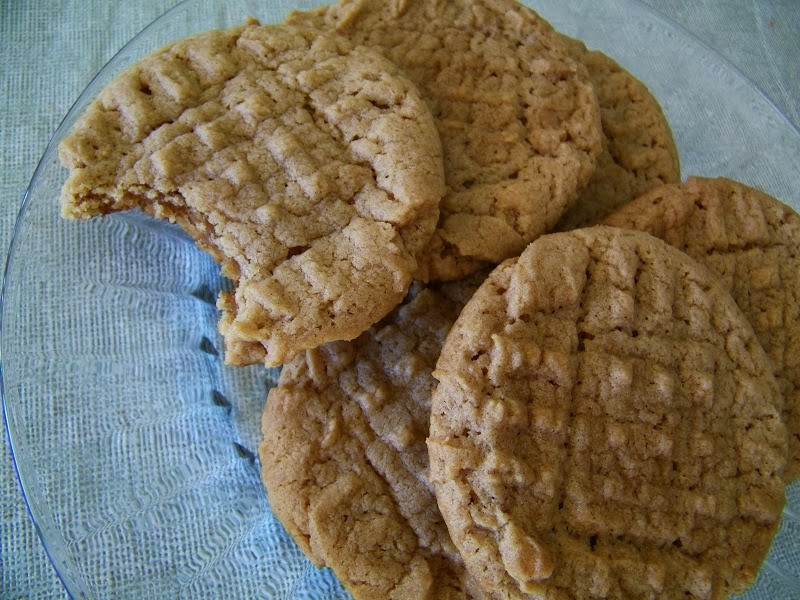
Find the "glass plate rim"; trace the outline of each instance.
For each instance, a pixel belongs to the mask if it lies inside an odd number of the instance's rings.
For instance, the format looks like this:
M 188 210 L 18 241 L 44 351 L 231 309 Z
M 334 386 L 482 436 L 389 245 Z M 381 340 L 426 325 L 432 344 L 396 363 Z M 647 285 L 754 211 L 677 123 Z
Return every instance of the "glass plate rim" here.
M 91 77 L 86 85 L 67 111 L 50 137 L 27 185 L 20 198 L 0 280 L 0 412 L 2 412 L 4 428 L 14 472 L 25 507 L 51 566 L 70 597 L 96 597 L 87 586 L 83 577 L 68 584 L 56 562 L 54 553 L 62 544 L 62 538 L 57 536 L 55 546 L 52 538 L 46 542 L 43 521 L 49 520 L 46 515 L 35 515 L 30 497 L 38 488 L 34 475 L 23 475 L 15 445 L 6 397 L 4 361 L 5 338 L 2 334 L 6 305 L 5 300 L 10 266 L 17 257 L 19 235 L 30 200 L 31 190 L 45 164 L 51 158 L 64 134 L 64 129 L 70 118 L 90 95 L 97 95 L 93 86 L 110 65 L 123 61 L 126 49 L 132 47 L 163 21 L 186 6 L 199 0 L 181 0 L 155 18 L 120 47 Z M 612 2 L 631 5 L 667 29 L 688 39 L 717 61 L 755 92 L 781 119 L 782 125 L 787 126 L 794 136 L 800 139 L 800 125 L 794 123 L 781 109 L 742 69 L 715 47 L 668 15 L 640 0 L 608 0 Z M 73 562 L 67 551 L 62 553 L 62 566 Z M 536 10 L 536 0 L 520 0 L 525 4 Z M 776 576 L 785 577 L 773 567 L 767 565 Z M 80 573 L 79 568 L 72 571 Z
M 42 522 L 50 518 L 46 515 L 34 515 L 31 498 L 39 487 L 35 479 L 35 474 L 23 474 L 18 455 L 15 449 L 15 435 L 10 424 L 9 410 L 6 399 L 5 383 L 3 322 L 6 306 L 5 299 L 10 267 L 17 254 L 19 235 L 30 200 L 31 190 L 44 166 L 56 151 L 58 143 L 63 136 L 63 130 L 73 114 L 92 91 L 93 85 L 110 65 L 118 61 L 126 49 L 135 45 L 138 40 L 145 36 L 163 20 L 195 0 L 182 0 L 155 18 L 120 47 L 94 74 L 63 116 L 55 130 L 50 137 L 27 185 L 21 196 L 0 280 L 0 409 L 2 413 L 5 435 L 14 472 L 26 510 L 50 564 L 70 598 L 82 597 L 91 598 L 96 597 L 87 586 L 83 576 L 78 580 L 68 583 L 56 562 L 55 552 L 61 549 L 63 540 L 60 536 L 46 541 Z M 73 562 L 68 553 L 61 550 L 60 553 L 66 564 Z M 72 572 L 80 572 L 73 568 Z

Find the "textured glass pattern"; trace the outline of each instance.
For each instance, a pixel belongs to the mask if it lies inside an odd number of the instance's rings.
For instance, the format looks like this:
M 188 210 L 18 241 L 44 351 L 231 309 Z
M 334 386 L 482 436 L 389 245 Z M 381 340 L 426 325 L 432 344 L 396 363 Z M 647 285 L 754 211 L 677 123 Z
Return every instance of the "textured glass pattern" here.
M 213 300 L 224 283 L 215 264 L 175 228 L 132 213 L 81 224 L 60 219 L 57 198 L 66 173 L 58 164 L 55 147 L 101 87 L 129 63 L 169 41 L 206 29 L 235 25 L 251 14 L 266 22 L 280 21 L 291 7 L 309 8 L 316 3 L 270 2 L 219 3 L 215 0 L 188 0 L 153 23 L 115 56 L 85 91 L 54 136 L 33 179 L 14 234 L 3 295 L 2 354 L 4 405 L 15 458 L 30 509 L 47 549 L 68 590 L 76 597 L 190 597 L 347 598 L 330 571 L 312 568 L 271 514 L 260 482 L 256 455 L 261 407 L 278 371 L 256 367 L 233 369 L 222 366 Z M 800 135 L 745 78 L 707 47 L 637 3 L 626 0 L 596 2 L 545 0 L 534 6 L 558 28 L 609 54 L 652 88 L 670 120 L 681 155 L 684 175 L 728 176 L 760 188 L 797 207 L 800 199 Z M 768 561 L 748 598 L 800 598 L 800 485 L 788 489 L 788 507 Z

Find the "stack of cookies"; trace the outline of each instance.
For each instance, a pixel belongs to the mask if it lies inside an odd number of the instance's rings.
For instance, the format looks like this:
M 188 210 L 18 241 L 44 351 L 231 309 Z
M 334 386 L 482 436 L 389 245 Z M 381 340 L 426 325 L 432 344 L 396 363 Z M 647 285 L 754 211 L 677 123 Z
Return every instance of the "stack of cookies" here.
M 511 0 L 342 0 L 336 5 L 290 16 L 283 25 L 262 26 L 253 20 L 231 30 L 207 32 L 169 45 L 133 65 L 104 89 L 60 147 L 62 163 L 71 171 L 62 191 L 62 214 L 81 219 L 134 208 L 178 224 L 219 262 L 235 288 L 218 299 L 228 365 L 285 365 L 263 415 L 262 474 L 273 511 L 313 563 L 331 567 L 354 598 L 718 598 L 743 591 L 755 578 L 779 523 L 786 484 L 800 474 L 800 216 L 773 198 L 728 179 L 680 178 L 677 150 L 662 110 L 643 84 L 609 58 L 556 31 L 530 9 Z

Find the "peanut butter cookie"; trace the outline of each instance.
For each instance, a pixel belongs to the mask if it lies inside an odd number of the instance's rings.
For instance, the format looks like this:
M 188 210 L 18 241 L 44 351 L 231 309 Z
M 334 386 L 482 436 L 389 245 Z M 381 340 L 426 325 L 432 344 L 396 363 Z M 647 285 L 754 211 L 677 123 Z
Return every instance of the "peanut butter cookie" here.
M 692 177 L 685 183 L 658 188 L 622 208 L 606 220 L 609 224 L 646 231 L 681 249 L 718 275 L 750 322 L 771 361 L 784 398 L 783 419 L 789 433 L 789 458 L 785 475 L 788 482 L 800 476 L 800 216 L 787 206 L 762 192 L 730 180 Z
M 389 312 L 406 295 L 418 257 L 434 231 L 444 185 L 441 148 L 432 118 L 416 89 L 390 62 L 366 48 L 354 49 L 346 39 L 309 29 L 284 26 L 263 26 L 251 20 L 245 26 L 200 34 L 171 44 L 131 66 L 103 90 L 59 147 L 62 163 L 71 170 L 62 192 L 63 215 L 80 219 L 135 207 L 179 224 L 222 264 L 223 273 L 235 282 L 235 293 L 220 296 L 220 330 L 226 341 L 227 363 L 280 365 L 299 351 L 332 340 L 354 338 Z
M 468 570 L 490 595 L 497 598 L 717 598 L 742 590 L 753 581 L 777 527 L 784 504 L 782 472 L 786 461 L 786 432 L 780 417 L 781 397 L 769 361 L 741 311 L 713 275 L 682 252 L 644 233 L 603 226 L 540 237 L 519 256 L 498 266 L 464 308 L 446 340 L 434 376 L 439 380 L 432 406 L 429 446 L 432 478 L 440 509 Z
M 634 199 L 655 187 L 680 181 L 679 157 L 669 124 L 658 102 L 643 83 L 602 52 L 588 50 L 582 42 L 563 35 L 563 40 L 573 58 L 585 66 L 595 90 L 599 104 L 603 135 L 603 151 L 599 158 L 596 170 L 575 204 L 563 215 L 555 229 L 562 231 L 598 224 L 618 207 Z
M 355 42 L 379 49 L 418 85 L 435 118 L 443 147 L 447 190 L 427 263 L 422 265 L 414 277 L 424 280 L 453 280 L 520 253 L 527 243 L 553 227 L 591 177 L 602 146 L 599 107 L 585 70 L 571 59 L 555 31 L 537 13 L 513 0 L 343 0 L 335 5 L 309 12 L 291 14 L 287 22 L 309 24 L 344 35 Z
M 273 511 L 310 559 L 318 566 L 329 565 L 355 598 L 474 598 L 475 585 L 469 579 L 440 515 L 428 476 L 427 437 L 432 389 L 435 383 L 431 374 L 446 334 L 476 284 L 458 283 L 447 284 L 439 291 L 424 289 L 383 321 L 351 342 L 333 342 L 299 356 L 284 367 L 278 387 L 271 389 L 263 417 L 264 440 L 260 448 L 263 477 Z

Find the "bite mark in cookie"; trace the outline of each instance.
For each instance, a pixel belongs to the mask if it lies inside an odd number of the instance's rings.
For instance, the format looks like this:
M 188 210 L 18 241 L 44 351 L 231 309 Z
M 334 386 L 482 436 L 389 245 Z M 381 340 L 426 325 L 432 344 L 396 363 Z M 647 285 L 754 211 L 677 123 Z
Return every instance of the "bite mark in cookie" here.
M 416 88 L 382 57 L 331 34 L 289 26 L 259 26 L 252 21 L 241 27 L 201 34 L 173 43 L 134 64 L 104 89 L 60 145 L 61 162 L 71 170 L 62 192 L 63 215 L 79 219 L 135 207 L 179 224 L 222 264 L 223 273 L 235 281 L 235 293 L 220 297 L 227 363 L 280 365 L 301 350 L 334 339 L 352 339 L 388 313 L 405 296 L 418 260 L 434 229 L 443 188 L 441 149 L 432 119 Z

